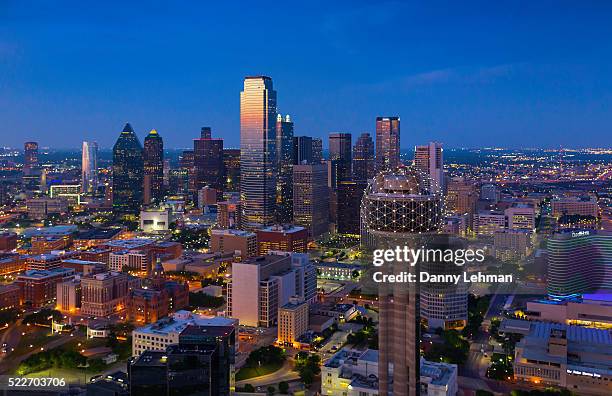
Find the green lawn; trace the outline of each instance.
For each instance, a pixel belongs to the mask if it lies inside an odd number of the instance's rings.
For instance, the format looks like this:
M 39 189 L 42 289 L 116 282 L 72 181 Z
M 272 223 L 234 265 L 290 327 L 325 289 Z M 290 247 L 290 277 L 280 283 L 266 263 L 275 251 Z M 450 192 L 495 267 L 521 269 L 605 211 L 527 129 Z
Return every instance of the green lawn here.
M 51 328 L 35 326 L 21 326 L 25 335 L 21 337 L 20 341 L 13 354 L 18 355 L 32 351 L 40 350 L 40 347 L 47 343 L 60 337 L 58 334 L 50 335 Z M 34 347 L 30 347 L 31 344 Z
M 72 369 L 54 368 L 43 370 L 43 371 L 32 373 L 25 375 L 25 377 L 42 377 L 61 378 L 65 379 L 66 383 L 75 384 L 86 385 L 91 377 L 97 373 L 91 373 L 81 369 Z
M 270 374 L 278 370 L 283 366 L 283 362 L 279 362 L 281 363 L 276 363 L 267 365 L 263 365 L 258 367 L 244 367 L 239 370 L 236 374 L 235 379 L 236 381 L 240 381 L 269 374 Z

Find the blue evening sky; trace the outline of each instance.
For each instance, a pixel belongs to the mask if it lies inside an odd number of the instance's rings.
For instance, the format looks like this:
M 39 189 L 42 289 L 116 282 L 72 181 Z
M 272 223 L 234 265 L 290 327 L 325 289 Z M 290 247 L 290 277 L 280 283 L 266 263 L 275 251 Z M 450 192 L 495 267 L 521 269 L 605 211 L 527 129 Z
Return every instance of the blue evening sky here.
M 271 76 L 278 94 L 278 110 L 293 116 L 296 134 L 325 137 L 330 132 L 352 132 L 354 137 L 365 130 L 373 134 L 376 115 L 400 115 L 402 120 L 402 148 L 436 139 L 449 147 L 503 146 L 508 147 L 610 147 L 612 132 L 612 3 L 581 1 L 384 2 L 380 1 L 272 2 L 144 2 L 24 1 L 0 0 L 0 146 L 21 146 L 25 140 L 37 140 L 42 146 L 78 147 L 82 139 L 97 140 L 102 147 L 111 147 L 126 121 L 130 121 L 141 139 L 153 127 L 161 133 L 168 147 L 188 147 L 202 126 L 212 126 L 213 134 L 225 138 L 227 147 L 239 144 L 239 95 L 244 75 L 263 74 Z

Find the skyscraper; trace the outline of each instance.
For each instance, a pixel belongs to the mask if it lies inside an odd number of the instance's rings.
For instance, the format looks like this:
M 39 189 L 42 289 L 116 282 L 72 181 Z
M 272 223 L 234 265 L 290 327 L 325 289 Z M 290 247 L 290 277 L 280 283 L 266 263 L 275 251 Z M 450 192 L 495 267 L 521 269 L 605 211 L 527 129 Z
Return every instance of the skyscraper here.
M 223 152 L 224 174 L 225 180 L 225 191 L 238 191 L 240 186 L 240 149 L 224 149 Z
M 243 226 L 248 229 L 255 229 L 272 224 L 275 219 L 276 181 L 275 175 L 276 133 L 276 93 L 273 89 L 272 78 L 264 76 L 254 76 L 244 78 L 244 88 L 240 95 L 241 113 L 241 136 L 241 179 L 240 184 L 243 207 Z
M 163 171 L 164 156 L 163 145 L 163 140 L 157 131 L 153 129 L 149 133 L 144 140 L 143 160 L 144 166 L 144 202 L 148 204 L 152 201 L 159 203 L 163 197 L 163 180 L 164 176 Z
M 38 167 L 39 163 L 38 154 L 38 142 L 26 142 L 24 145 L 24 170 L 26 172 Z
M 374 143 L 369 133 L 362 133 L 357 140 L 354 146 L 353 153 L 353 180 L 362 180 L 364 181 L 374 177 Z
M 82 176 L 81 187 L 83 193 L 91 193 L 96 191 L 98 183 L 98 177 L 97 158 L 98 146 L 96 142 L 84 141 L 82 143 Z
M 322 139 L 320 138 L 313 138 L 312 141 L 312 162 L 316 164 L 322 163 L 323 159 L 323 150 Z
M 578 295 L 600 291 L 607 291 L 612 290 L 612 232 L 588 230 L 578 230 L 574 229 L 556 233 L 547 240 L 547 249 L 548 253 L 547 262 L 547 290 L 550 297 L 563 298 L 574 297 Z
M 416 168 L 428 174 L 431 180 L 435 182 L 439 189 L 444 189 L 443 152 L 442 144 L 437 142 L 431 142 L 427 145 L 415 147 L 414 158 L 414 164 Z
M 329 154 L 330 160 L 336 160 L 338 168 L 336 175 L 338 183 L 340 181 L 351 180 L 352 154 L 352 135 L 349 133 L 330 133 L 329 138 Z
M 311 237 L 315 238 L 329 231 L 329 189 L 327 185 L 327 167 L 323 164 L 311 164 L 309 165 L 294 165 L 293 170 L 293 219 L 294 223 L 307 228 Z
M 217 138 L 212 138 L 210 127 L 203 127 L 201 133 L 200 139 L 194 139 L 194 162 L 195 190 L 197 191 L 207 186 L 215 189 L 218 191 L 222 191 L 225 185 L 224 174 L 223 149 L 223 139 Z
M 293 138 L 293 154 L 294 164 L 309 164 L 313 163 L 313 141 L 312 137 L 306 136 L 298 136 Z
M 431 184 L 426 175 L 413 167 L 401 167 L 391 171 L 383 171 L 372 180 L 366 189 L 361 208 L 361 219 L 363 227 L 363 244 L 372 249 L 394 249 L 398 246 L 424 246 L 428 244 L 428 239 L 434 236 L 443 222 L 443 196 L 438 192 L 430 189 Z M 379 396 L 388 396 L 391 392 L 395 396 L 418 395 L 420 387 L 419 292 L 419 284 L 412 282 L 407 284 L 395 283 L 380 283 L 378 288 L 379 294 L 379 363 L 378 368 Z M 416 274 L 419 264 L 412 266 L 407 262 L 396 261 L 385 263 L 385 267 L 380 267 L 386 274 L 396 274 L 408 272 Z M 391 378 L 391 366 L 394 372 Z
M 284 119 L 281 114 L 278 114 L 276 124 L 276 152 L 277 168 L 276 213 L 276 221 L 281 224 L 292 222 L 293 203 L 292 205 L 293 195 L 292 168 L 294 163 L 293 152 L 293 123 L 287 114 Z
M 131 125 L 127 122 L 124 128 L 115 144 L 113 148 L 113 211 L 117 214 L 137 214 L 143 201 L 143 176 L 144 172 L 143 153 L 142 146 Z
M 344 181 L 337 182 L 336 200 L 337 199 L 336 213 L 337 221 L 337 232 L 340 234 L 348 234 L 359 235 L 360 231 L 360 205 L 364 191 L 367 185 L 367 181 L 363 178 L 362 180 Z
M 376 169 L 380 171 L 386 169 L 394 169 L 400 165 L 400 117 L 376 117 Z

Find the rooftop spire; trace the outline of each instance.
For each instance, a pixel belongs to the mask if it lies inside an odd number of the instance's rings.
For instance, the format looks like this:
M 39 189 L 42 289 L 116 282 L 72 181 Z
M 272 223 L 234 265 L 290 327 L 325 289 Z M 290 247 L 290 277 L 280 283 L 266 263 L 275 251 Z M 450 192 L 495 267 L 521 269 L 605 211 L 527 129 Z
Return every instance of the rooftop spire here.
M 127 123 L 126 123 L 122 132 L 127 133 L 134 133 L 134 131 L 132 127 L 129 122 Z

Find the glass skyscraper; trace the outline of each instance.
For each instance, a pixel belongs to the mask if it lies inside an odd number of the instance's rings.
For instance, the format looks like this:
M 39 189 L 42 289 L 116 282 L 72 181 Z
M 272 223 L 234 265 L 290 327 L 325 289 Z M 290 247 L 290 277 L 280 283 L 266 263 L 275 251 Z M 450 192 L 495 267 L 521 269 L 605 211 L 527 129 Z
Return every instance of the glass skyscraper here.
M 330 160 L 336 160 L 338 168 L 336 176 L 337 178 L 336 182 L 351 180 L 352 166 L 352 135 L 349 133 L 331 133 L 329 136 L 329 154 Z
M 120 135 L 113 148 L 113 212 L 117 214 L 138 214 L 143 201 L 143 181 L 144 177 L 143 150 L 142 146 L 131 125 L 127 123 Z
M 369 133 L 362 133 L 356 141 L 353 151 L 353 180 L 360 180 L 364 181 L 374 177 L 374 143 Z
M 241 159 L 240 157 L 241 175 L 240 187 L 243 206 L 243 224 L 246 229 L 254 229 L 273 224 L 275 219 L 276 184 L 275 171 L 276 141 L 276 93 L 273 89 L 272 78 L 264 76 L 254 76 L 244 78 L 244 88 L 240 95 L 240 121 Z
M 82 191 L 84 194 L 95 192 L 97 188 L 98 182 L 97 157 L 98 147 L 97 142 L 83 141 L 82 144 L 82 180 L 81 185 Z
M 212 138 L 211 128 L 207 127 L 203 127 L 201 131 L 201 137 L 198 139 L 194 139 L 194 166 L 195 188 L 196 191 L 207 186 L 215 189 L 222 192 L 225 186 L 224 174 L 223 149 L 224 143 L 223 139 L 217 138 Z
M 276 124 L 276 149 L 277 171 L 277 196 L 276 200 L 277 206 L 277 222 L 283 224 L 292 222 L 293 202 L 293 183 L 292 178 L 294 158 L 293 141 L 293 123 L 288 114 L 284 117 L 278 113 Z
M 145 137 L 144 142 L 143 160 L 144 164 L 144 202 L 149 204 L 152 200 L 158 203 L 163 199 L 163 166 L 164 158 L 163 141 L 157 130 L 151 130 L 149 134 Z
M 392 170 L 396 168 L 400 165 L 400 117 L 376 117 L 376 168 L 378 171 L 388 169 Z

